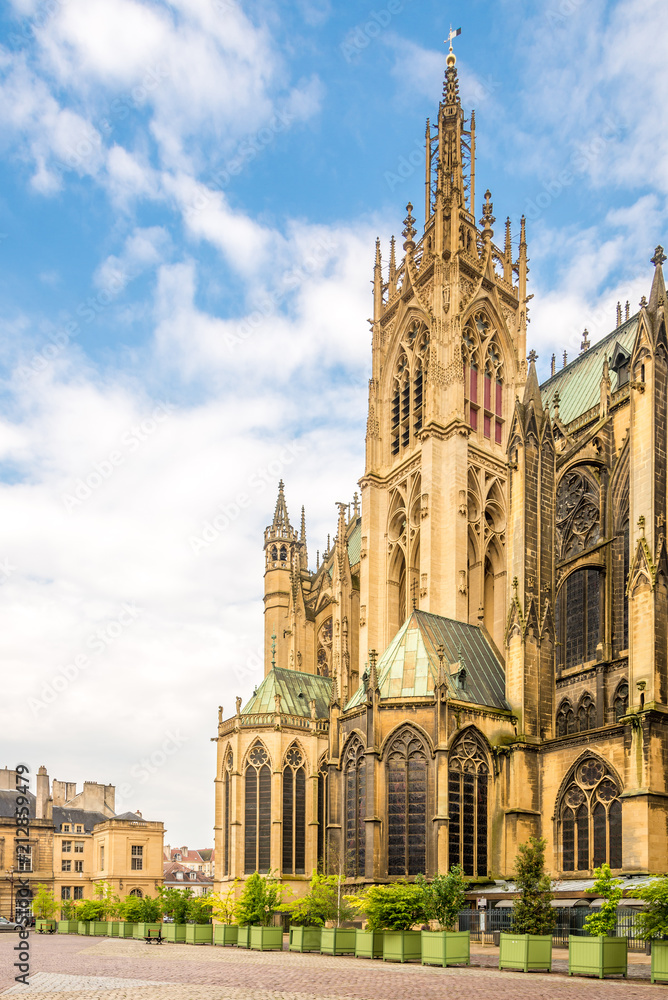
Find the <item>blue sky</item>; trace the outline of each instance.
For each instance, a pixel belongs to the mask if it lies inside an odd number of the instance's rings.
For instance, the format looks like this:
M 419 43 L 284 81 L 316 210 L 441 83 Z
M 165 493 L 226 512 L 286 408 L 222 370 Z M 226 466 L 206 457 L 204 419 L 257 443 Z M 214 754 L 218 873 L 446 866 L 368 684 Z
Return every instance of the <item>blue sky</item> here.
M 532 304 L 529 338 L 546 378 L 551 353 L 576 355 L 585 325 L 594 341 L 613 328 L 617 300 L 636 306 L 650 286 L 654 246 L 667 241 L 668 107 L 661 90 L 668 30 L 659 0 L 436 3 L 398 0 L 375 4 L 305 0 L 240 4 L 229 0 L 9 0 L 0 19 L 0 289 L 2 389 L 0 397 L 0 602 L 2 658 L 9 675 L 0 763 L 46 764 L 52 778 L 113 782 L 119 788 L 119 806 L 165 820 L 170 843 L 211 844 L 216 706 L 231 714 L 236 694 L 246 697 L 261 677 L 262 529 L 271 520 L 278 478 L 283 477 L 294 524 L 305 503 L 311 562 L 335 526 L 335 501 L 350 498 L 362 473 L 374 239 L 400 233 L 409 198 L 421 223 L 424 119 L 435 116 L 444 72 L 444 39 L 451 23 L 463 31 L 455 43 L 464 107 L 477 110 L 477 200 L 491 187 L 498 239 L 508 214 L 517 240 L 520 215 L 527 214 Z

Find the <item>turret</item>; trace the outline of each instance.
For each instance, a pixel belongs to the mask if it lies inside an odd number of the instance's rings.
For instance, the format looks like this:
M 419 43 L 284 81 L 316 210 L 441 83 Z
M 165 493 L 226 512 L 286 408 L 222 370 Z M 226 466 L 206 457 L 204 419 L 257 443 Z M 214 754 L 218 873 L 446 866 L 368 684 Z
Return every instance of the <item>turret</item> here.
M 297 532 L 290 524 L 284 492 L 284 484 L 281 479 L 272 524 L 265 529 L 264 536 L 265 562 L 264 593 L 265 615 L 265 674 L 270 669 L 272 658 L 272 643 L 279 638 L 275 659 L 278 667 L 288 666 L 288 645 L 282 641 L 284 637 L 283 633 L 289 630 L 288 617 L 290 604 L 292 573 L 296 561 L 299 568 L 302 546 Z

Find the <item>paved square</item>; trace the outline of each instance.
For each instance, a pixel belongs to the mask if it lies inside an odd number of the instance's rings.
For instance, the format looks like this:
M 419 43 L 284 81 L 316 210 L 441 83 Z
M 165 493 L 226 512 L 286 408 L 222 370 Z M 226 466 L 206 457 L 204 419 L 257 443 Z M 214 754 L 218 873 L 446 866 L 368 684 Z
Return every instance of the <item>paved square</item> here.
M 472 994 L 483 1000 L 498 1000 L 499 995 L 536 1000 L 601 1000 L 656 997 L 662 986 L 649 984 L 649 959 L 643 955 L 630 955 L 629 980 L 607 979 L 603 981 L 566 975 L 567 953 L 555 949 L 553 974 L 499 972 L 497 949 L 472 947 L 472 967 L 443 969 L 413 965 L 397 965 L 352 958 L 276 952 L 259 953 L 230 948 L 165 944 L 159 947 L 132 940 L 30 934 L 31 986 L 15 985 L 13 971 L 15 935 L 0 936 L 0 996 L 28 995 L 33 1000 L 407 1000 L 470 1000 Z

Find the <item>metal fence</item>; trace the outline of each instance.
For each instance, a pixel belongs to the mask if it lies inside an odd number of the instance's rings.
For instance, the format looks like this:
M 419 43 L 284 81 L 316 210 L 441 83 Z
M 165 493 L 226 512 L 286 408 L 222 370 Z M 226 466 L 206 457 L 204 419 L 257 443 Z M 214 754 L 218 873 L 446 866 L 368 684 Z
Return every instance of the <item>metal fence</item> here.
M 493 907 L 487 910 L 464 910 L 459 913 L 459 930 L 470 930 L 471 940 L 492 944 L 498 931 L 506 933 L 512 931 L 512 907 L 497 908 Z M 569 935 L 587 935 L 584 927 L 585 919 L 590 913 L 597 912 L 599 908 L 585 907 L 555 907 L 557 921 L 553 936 L 553 942 L 555 946 L 567 947 Z M 646 943 L 638 929 L 637 923 L 638 911 L 630 908 L 618 908 L 616 934 L 628 938 L 628 946 L 630 951 L 645 951 Z

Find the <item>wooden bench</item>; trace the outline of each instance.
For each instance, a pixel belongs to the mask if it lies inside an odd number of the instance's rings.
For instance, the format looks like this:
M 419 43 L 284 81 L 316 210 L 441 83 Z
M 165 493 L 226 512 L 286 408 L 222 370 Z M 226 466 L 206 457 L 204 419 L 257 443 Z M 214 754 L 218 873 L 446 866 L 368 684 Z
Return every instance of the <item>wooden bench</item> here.
M 161 929 L 149 928 L 146 934 L 144 939 L 146 943 L 151 943 L 162 944 L 163 942 L 161 931 Z

